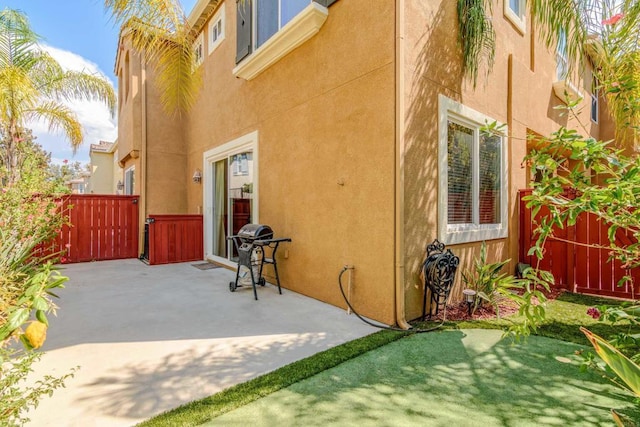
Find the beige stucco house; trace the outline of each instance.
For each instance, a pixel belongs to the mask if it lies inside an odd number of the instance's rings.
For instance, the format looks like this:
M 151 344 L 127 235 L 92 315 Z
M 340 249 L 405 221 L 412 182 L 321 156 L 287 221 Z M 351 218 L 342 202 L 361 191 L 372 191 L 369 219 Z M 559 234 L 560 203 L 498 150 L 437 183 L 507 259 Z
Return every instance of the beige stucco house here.
M 345 308 L 336 280 L 343 265 L 354 265 L 352 303 L 361 314 L 388 324 L 404 325 L 421 314 L 423 283 L 419 273 L 426 245 L 438 237 L 462 258 L 460 270 L 470 267 L 482 241 L 487 240 L 491 261 L 518 257 L 518 190 L 528 186 L 528 171 L 520 165 L 528 149 L 527 135 L 548 134 L 561 126 L 576 125 L 554 107 L 562 105 L 566 88 L 585 97 L 582 121 L 595 138 L 612 138 L 613 129 L 600 112 L 599 97 L 592 93 L 589 70 L 569 82 L 564 71 L 563 51 L 549 52 L 532 32 L 523 1 L 494 0 L 493 22 L 498 40 L 493 71 L 474 88 L 461 72 L 461 57 L 457 37 L 456 1 L 446 0 L 342 0 L 338 1 L 280 0 L 275 2 L 199 0 L 190 15 L 204 83 L 193 110 L 179 118 L 164 115 L 151 68 L 129 47 L 125 31 L 120 40 L 115 70 L 119 79 L 119 160 L 131 191 L 141 195 L 141 212 L 146 214 L 204 214 L 204 257 L 233 268 L 233 253 L 224 238 L 234 232 L 233 211 L 244 210 L 251 222 L 269 224 L 278 235 L 294 239 L 278 259 L 283 287 Z M 505 136 L 483 137 L 478 130 L 487 121 L 504 123 Z M 459 282 L 452 295 L 459 299 L 463 287 Z
M 97 194 L 123 194 L 124 188 L 124 180 L 123 171 L 119 164 L 118 149 L 118 142 L 113 142 L 101 141 L 97 144 L 91 144 L 89 153 L 90 157 L 90 169 L 91 173 L 88 183 L 86 193 Z

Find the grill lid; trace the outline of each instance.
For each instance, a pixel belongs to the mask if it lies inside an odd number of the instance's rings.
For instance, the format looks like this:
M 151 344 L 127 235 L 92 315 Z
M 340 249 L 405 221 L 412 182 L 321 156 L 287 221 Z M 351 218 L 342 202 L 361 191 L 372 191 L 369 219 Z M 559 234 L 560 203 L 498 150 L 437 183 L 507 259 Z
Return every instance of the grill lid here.
M 246 224 L 239 230 L 238 235 L 241 239 L 250 240 L 265 239 L 269 239 L 273 238 L 273 230 L 268 225 L 258 224 Z

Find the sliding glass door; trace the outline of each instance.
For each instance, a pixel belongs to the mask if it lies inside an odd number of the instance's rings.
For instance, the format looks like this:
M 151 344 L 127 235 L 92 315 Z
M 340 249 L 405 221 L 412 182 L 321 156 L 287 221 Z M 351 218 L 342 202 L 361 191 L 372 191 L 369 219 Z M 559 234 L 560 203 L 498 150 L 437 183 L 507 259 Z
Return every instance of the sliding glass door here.
M 237 252 L 232 242 L 227 237 L 238 233 L 241 227 L 253 221 L 254 205 L 254 177 L 253 150 L 244 150 L 229 154 L 211 163 L 212 188 L 212 234 L 211 250 L 212 255 L 231 261 L 237 261 Z

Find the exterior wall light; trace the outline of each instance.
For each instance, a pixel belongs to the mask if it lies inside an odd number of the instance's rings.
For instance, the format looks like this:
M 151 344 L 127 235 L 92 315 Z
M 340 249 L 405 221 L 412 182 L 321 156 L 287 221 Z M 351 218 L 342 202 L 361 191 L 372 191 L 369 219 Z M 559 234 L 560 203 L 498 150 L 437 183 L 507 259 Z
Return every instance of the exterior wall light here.
M 198 169 L 197 168 L 192 177 L 193 182 L 197 184 L 201 183 L 202 179 L 202 174 L 200 170 Z
M 116 186 L 118 191 L 122 191 L 124 188 L 124 183 L 120 180 L 119 180 Z

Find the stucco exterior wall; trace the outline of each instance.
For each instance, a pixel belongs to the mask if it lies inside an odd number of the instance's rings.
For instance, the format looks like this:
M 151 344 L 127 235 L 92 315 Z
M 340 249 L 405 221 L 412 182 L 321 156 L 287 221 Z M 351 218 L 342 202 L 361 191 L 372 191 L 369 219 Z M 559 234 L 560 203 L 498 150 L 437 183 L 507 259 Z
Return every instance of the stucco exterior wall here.
M 143 111 L 142 106 L 142 66 L 140 56 L 131 50 L 131 45 L 128 37 L 122 36 L 120 41 L 118 58 L 115 71 L 118 77 L 119 90 L 118 115 L 118 125 L 119 161 L 123 162 L 135 155 L 134 152 L 141 150 L 142 144 Z
M 89 179 L 89 192 L 95 194 L 115 194 L 113 185 L 114 167 L 113 153 L 90 152 L 90 163 L 92 168 L 91 175 Z
M 144 190 L 146 195 L 146 203 L 145 216 L 152 214 L 182 214 L 187 213 L 186 197 L 187 180 L 186 163 L 187 153 L 184 140 L 182 123 L 179 114 L 167 114 L 163 108 L 160 98 L 160 93 L 155 86 L 154 71 L 152 67 L 146 67 L 145 73 L 146 77 L 145 81 L 146 143 L 142 150 L 143 160 L 146 164 L 146 186 Z
M 493 4 L 493 23 L 496 34 L 495 64 L 489 76 L 480 75 L 476 88 L 462 76 L 461 54 L 457 39 L 457 14 L 455 1 L 438 0 L 426 2 L 404 2 L 404 13 L 406 21 L 405 48 L 406 63 L 404 67 L 406 123 L 404 160 L 405 164 L 405 282 L 407 319 L 417 318 L 421 313 L 423 285 L 420 269 L 425 256 L 425 246 L 438 236 L 438 191 L 448 191 L 438 186 L 438 95 L 442 94 L 495 120 L 508 125 L 510 136 L 508 140 L 509 196 L 508 211 L 509 229 L 507 238 L 488 241 L 488 263 L 510 258 L 509 273 L 513 272 L 518 255 L 518 190 L 527 187 L 529 182 L 526 169 L 522 167 L 522 161 L 527 152 L 527 134 L 548 135 L 561 126 L 578 127 L 577 121 L 554 107 L 565 104 L 554 94 L 552 85 L 556 78 L 555 51 L 549 51 L 531 32 L 531 23 L 527 16 L 527 30 L 523 33 L 504 15 L 503 0 Z M 461 299 L 461 272 L 471 268 L 474 258 L 479 255 L 480 241 L 450 246 L 461 259 L 457 283 L 452 294 L 453 299 Z M 584 75 L 574 79 L 585 96 L 579 121 L 588 125 L 584 132 L 599 138 L 600 126 L 590 120 L 590 74 L 588 70 Z
M 206 54 L 203 66 L 204 85 L 196 106 L 185 120 L 184 129 L 188 146 L 188 175 L 203 167 L 203 152 L 257 130 L 259 153 L 259 222 L 271 225 L 278 236 L 290 236 L 294 241 L 285 247 L 289 256 L 278 258 L 282 287 L 346 308 L 338 289 L 337 276 L 344 264 L 354 265 L 352 303 L 365 315 L 387 323 L 393 323 L 394 273 L 394 17 L 393 2 L 372 2 L 365 0 L 350 0 L 336 2 L 329 10 L 329 16 L 319 33 L 251 81 L 235 78 L 231 72 L 235 65 L 236 3 L 226 1 L 226 40 L 210 55 Z M 188 183 L 188 211 L 195 213 L 203 208 L 203 186 Z M 205 168 L 203 181 L 211 179 Z
M 125 33 L 120 39 L 119 51 L 115 70 L 119 79 L 118 142 L 117 162 L 122 168 L 120 180 L 125 183 L 124 171 L 135 167 L 134 194 L 140 195 L 139 238 L 139 252 L 143 251 L 145 219 L 151 214 L 179 214 L 187 212 L 186 199 L 186 152 L 180 115 L 166 113 L 160 100 L 160 93 L 155 84 L 155 77 L 153 67 L 143 63 L 141 57 L 132 50 L 130 41 Z
M 321 31 L 250 81 L 234 77 L 236 46 L 236 2 L 225 1 L 225 40 L 210 54 L 208 46 L 208 23 L 204 25 L 203 85 L 194 108 L 182 117 L 172 117 L 163 112 L 151 67 L 141 67 L 137 55 L 130 56 L 129 96 L 123 93 L 119 119 L 119 158 L 124 167 L 136 166 L 136 192 L 144 195 L 141 201 L 141 223 L 147 214 L 178 213 L 204 213 L 205 221 L 212 221 L 204 192 L 213 178 L 204 158 L 206 152 L 249 134 L 257 133 L 258 199 L 259 216 L 254 221 L 272 226 L 277 235 L 294 239 L 281 252 L 278 261 L 282 287 L 346 308 L 337 285 L 337 274 L 344 265 L 354 266 L 352 304 L 364 315 L 388 324 L 395 323 L 395 268 L 402 268 L 407 320 L 421 315 L 423 283 L 420 273 L 426 245 L 438 236 L 438 195 L 440 191 L 438 177 L 438 98 L 441 94 L 508 126 L 508 237 L 488 241 L 489 262 L 511 258 L 510 271 L 515 265 L 519 246 L 517 191 L 528 186 L 527 170 L 520 165 L 527 151 L 527 134 L 547 135 L 561 126 L 575 127 L 578 123 L 554 108 L 563 104 L 551 89 L 556 75 L 556 56 L 537 40 L 527 17 L 527 31 L 521 32 L 504 16 L 502 0 L 492 7 L 497 43 L 495 63 L 490 74 L 479 78 L 477 88 L 462 76 L 455 0 L 398 1 L 342 0 L 333 4 Z M 612 128 L 601 107 L 600 124 L 589 121 L 590 79 L 588 71 L 575 81 L 586 96 L 580 119 L 593 137 L 612 138 Z M 453 298 L 461 298 L 461 274 L 479 253 L 480 241 L 450 246 L 462 258 Z M 404 184 L 400 195 L 396 191 L 396 141 L 402 148 L 399 161 Z M 397 230 L 403 234 L 401 260 L 394 257 Z M 125 70 L 126 37 L 115 70 Z M 396 217 L 395 201 L 403 197 L 402 217 Z M 193 183 L 191 178 L 195 171 L 203 173 L 202 183 Z M 404 112 L 403 120 L 396 121 L 396 115 Z M 399 4 L 402 20 L 395 13 Z

